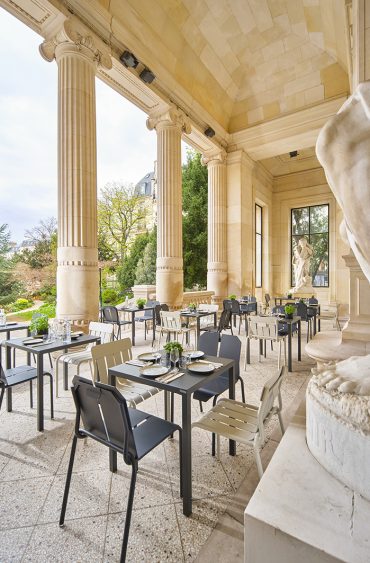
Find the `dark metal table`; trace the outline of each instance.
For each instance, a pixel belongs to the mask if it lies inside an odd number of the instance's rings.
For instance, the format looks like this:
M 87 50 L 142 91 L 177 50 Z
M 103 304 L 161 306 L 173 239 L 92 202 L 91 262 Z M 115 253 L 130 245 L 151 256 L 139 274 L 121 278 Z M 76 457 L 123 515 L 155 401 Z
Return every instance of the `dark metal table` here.
M 129 307 L 119 307 L 117 311 L 131 313 L 132 338 L 132 345 L 135 346 L 135 314 L 139 312 L 142 312 L 146 310 L 152 310 L 153 332 L 153 338 L 152 340 L 154 344 L 155 338 L 155 330 L 156 326 L 155 321 L 155 306 L 151 307 L 145 307 L 142 309 L 137 308 L 139 307 L 133 307 L 127 306 Z
M 293 324 L 298 324 L 298 352 L 297 356 L 299 361 L 301 361 L 301 318 L 298 316 L 294 316 L 293 319 L 289 319 L 283 318 L 279 319 L 279 324 L 288 324 L 288 371 L 291 372 L 293 371 L 292 366 L 292 330 Z M 247 337 L 247 364 L 250 364 L 250 341 Z M 260 341 L 260 345 L 263 343 Z
M 172 382 L 167 383 L 162 382 L 157 379 L 146 378 L 140 374 L 140 368 L 127 364 L 123 364 L 109 369 L 108 374 L 109 385 L 110 384 L 115 386 L 116 377 L 122 377 L 141 384 L 146 384 L 150 386 L 154 386 L 167 392 L 179 394 L 182 399 L 182 425 L 183 483 L 183 511 L 184 515 L 189 516 L 192 512 L 192 457 L 191 434 L 191 399 L 194 392 L 205 384 L 227 371 L 229 372 L 229 398 L 235 399 L 235 379 L 234 360 L 224 358 L 207 356 L 206 358 L 211 362 L 223 363 L 223 367 L 216 369 L 213 373 L 205 375 L 197 374 L 190 372 L 184 368 L 179 370 L 184 374 Z M 110 449 L 110 468 L 112 472 L 117 472 L 117 453 Z M 235 455 L 235 442 L 230 440 L 229 443 L 229 451 L 230 455 Z
M 295 298 L 291 297 L 276 297 L 274 298 L 275 302 L 275 306 L 282 306 L 284 301 L 287 304 L 295 304 Z
M 200 329 L 200 319 L 205 317 L 208 316 L 213 316 L 213 319 L 214 327 L 217 328 L 217 312 L 215 311 L 193 311 L 185 312 L 181 311 L 180 313 L 182 318 L 183 317 L 187 319 L 187 325 L 188 327 L 190 317 L 191 318 L 195 318 L 196 320 L 196 349 L 198 346 L 198 341 L 200 334 L 201 330 Z
M 31 346 L 23 344 L 24 338 L 19 338 L 7 340 L 2 343 L 6 346 L 6 368 L 10 367 L 11 363 L 11 349 L 19 349 L 36 355 L 37 383 L 37 428 L 40 432 L 44 430 L 44 412 L 43 379 L 43 359 L 44 355 L 57 351 L 62 350 L 66 351 L 71 348 L 95 342 L 100 343 L 100 337 L 89 335 L 84 335 L 68 343 L 61 340 L 56 340 L 49 343 L 43 343 L 36 346 Z M 10 387 L 8 398 L 8 411 L 12 410 L 11 389 Z

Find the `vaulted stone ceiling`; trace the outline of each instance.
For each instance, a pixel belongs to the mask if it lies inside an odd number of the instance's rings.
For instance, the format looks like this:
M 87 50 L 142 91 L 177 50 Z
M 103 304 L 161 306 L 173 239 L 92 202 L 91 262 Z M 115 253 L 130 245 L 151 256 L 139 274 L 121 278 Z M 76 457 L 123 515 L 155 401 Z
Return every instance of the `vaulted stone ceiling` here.
M 319 103 L 327 99 L 349 93 L 345 23 L 345 2 L 341 0 L 158 0 L 100 0 L 100 4 L 107 9 L 112 17 L 111 31 L 115 38 L 126 43 L 135 53 L 140 51 L 141 59 L 154 70 L 161 84 L 170 86 L 169 75 L 185 90 L 188 105 L 193 100 L 206 110 L 228 132 L 235 132 L 257 123 Z

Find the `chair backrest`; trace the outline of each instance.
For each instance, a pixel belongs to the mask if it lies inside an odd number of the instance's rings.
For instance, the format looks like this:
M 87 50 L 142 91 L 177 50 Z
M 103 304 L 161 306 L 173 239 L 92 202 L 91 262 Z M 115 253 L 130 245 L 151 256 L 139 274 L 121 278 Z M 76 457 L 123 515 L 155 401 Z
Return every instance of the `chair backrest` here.
M 118 323 L 119 321 L 119 317 L 118 310 L 116 307 L 112 306 L 106 306 L 102 308 L 102 315 L 105 322 L 112 323 Z
M 76 407 L 76 432 L 79 432 L 79 423 L 81 418 L 83 425 L 83 431 L 91 437 L 108 446 L 117 449 L 123 453 L 124 459 L 127 464 L 131 464 L 138 457 L 136 447 L 126 401 L 116 388 L 98 382 L 94 385 L 92 381 L 75 375 L 73 380 L 72 393 Z
M 306 304 L 302 302 L 299 302 L 295 305 L 296 309 L 296 314 L 303 320 L 307 320 L 307 306 Z
M 219 308 L 219 307 L 217 304 L 201 303 L 198 306 L 198 310 L 212 312 L 218 312 Z
M 308 303 L 312 305 L 316 305 L 318 304 L 318 300 L 316 298 L 312 297 L 308 299 Z
M 267 292 L 265 295 L 265 302 L 268 307 L 269 305 L 269 304 L 271 300 L 271 298 L 269 294 Z
M 159 305 L 161 305 L 161 310 L 164 311 L 169 311 L 169 306 L 165 303 Z
M 283 314 L 285 314 L 285 309 L 284 305 L 280 305 L 278 306 L 274 306 L 272 309 L 272 313 L 274 314 L 278 313 Z
M 94 346 L 91 351 L 92 355 L 94 370 L 93 369 L 94 376 L 94 380 L 106 384 L 108 383 L 108 369 L 115 366 L 122 364 L 127 361 L 132 359 L 131 340 L 128 338 L 114 341 L 105 344 Z M 120 385 L 120 378 L 116 378 L 116 384 L 118 388 Z
M 278 319 L 275 317 L 265 317 L 255 315 L 257 316 L 248 316 L 248 338 L 254 338 L 268 340 L 277 340 L 278 336 Z
M 285 365 L 277 373 L 266 382 L 263 388 L 260 399 L 260 405 L 258 411 L 258 419 L 259 429 L 263 437 L 264 435 L 263 424 L 267 417 L 268 418 L 271 411 L 274 408 L 276 399 L 278 400 L 278 409 L 281 410 L 282 408 L 281 391 L 281 386 L 282 380 L 284 375 L 286 375 L 287 369 Z
M 223 310 L 232 310 L 232 300 L 226 299 L 224 300 L 223 301 Z
M 113 340 L 114 328 L 113 324 L 94 322 L 89 322 L 89 334 L 95 336 L 99 336 L 101 340 L 101 344 L 109 342 Z
M 155 319 L 156 325 L 160 325 L 161 323 L 160 310 L 161 312 L 161 306 L 160 304 L 156 304 L 155 307 Z
M 235 378 L 237 379 L 239 378 L 240 368 L 241 342 L 239 338 L 235 335 L 227 335 L 222 335 L 218 356 L 227 358 L 235 360 Z M 228 373 L 224 375 L 228 377 Z
M 218 326 L 218 332 L 220 333 L 224 330 L 230 328 L 231 318 L 231 310 L 226 310 L 224 309 L 221 313 Z
M 236 299 L 232 299 L 231 302 L 231 312 L 235 314 L 239 314 L 240 312 L 240 303 Z
M 161 321 L 161 326 L 166 329 L 170 331 L 177 331 L 181 330 L 181 323 L 180 312 L 178 311 L 174 311 L 170 312 L 161 310 L 163 311 L 160 311 Z
M 198 343 L 198 348 L 202 351 L 207 355 L 213 356 L 217 356 L 218 347 L 219 339 L 219 332 L 204 332 L 199 336 Z

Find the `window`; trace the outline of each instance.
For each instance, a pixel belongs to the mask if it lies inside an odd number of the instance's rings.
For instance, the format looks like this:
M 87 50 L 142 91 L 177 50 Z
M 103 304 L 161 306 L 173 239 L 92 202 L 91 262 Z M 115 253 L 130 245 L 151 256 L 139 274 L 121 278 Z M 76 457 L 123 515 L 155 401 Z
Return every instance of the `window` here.
M 310 265 L 310 274 L 312 278 L 312 285 L 315 287 L 329 287 L 329 204 L 313 206 L 291 209 L 291 264 L 300 239 L 304 237 L 313 248 L 313 254 Z M 295 287 L 294 270 L 292 266 L 291 271 L 291 279 L 292 287 Z
M 262 287 L 262 207 L 257 204 L 255 206 L 255 287 Z

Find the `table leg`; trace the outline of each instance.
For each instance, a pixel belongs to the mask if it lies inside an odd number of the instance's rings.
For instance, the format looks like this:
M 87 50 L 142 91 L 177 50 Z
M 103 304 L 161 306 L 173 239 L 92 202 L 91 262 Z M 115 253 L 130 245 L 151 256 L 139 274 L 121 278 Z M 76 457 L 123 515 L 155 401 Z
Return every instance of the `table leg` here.
M 213 313 L 214 321 L 214 328 L 217 328 L 217 312 L 215 312 Z
M 292 370 L 292 324 L 290 321 L 288 324 L 288 371 L 291 372 Z
M 233 400 L 235 399 L 235 369 L 233 366 L 229 371 L 229 398 Z M 231 440 L 229 440 L 229 455 L 235 456 L 236 454 L 236 445 L 235 441 Z
M 31 365 L 31 353 L 29 352 L 27 352 L 27 365 Z M 30 337 L 31 336 L 31 332 L 28 326 L 27 331 L 27 337 Z
M 155 339 L 156 327 L 156 326 L 155 309 L 153 309 L 153 330 L 152 347 L 154 346 Z
M 251 339 L 247 338 L 247 364 L 250 364 L 250 340 Z
M 43 354 L 37 354 L 37 427 L 38 431 L 44 431 L 44 396 L 43 373 Z
M 133 312 L 131 313 L 132 321 L 132 346 L 135 346 L 135 312 Z
M 64 386 L 64 390 L 67 391 L 68 391 L 68 366 L 67 362 L 63 362 L 63 372 Z M 63 353 L 67 353 L 69 349 L 65 348 L 63 352 Z
M 110 471 L 114 473 L 117 472 L 117 452 L 111 449 L 109 449 L 109 467 Z M 116 386 L 116 377 L 111 375 L 108 375 L 108 384 L 114 386 Z
M 171 399 L 170 394 L 168 391 L 164 391 L 164 416 L 165 420 L 170 421 L 170 397 Z
M 316 335 L 317 329 L 316 313 L 315 312 L 313 319 L 314 317 L 314 335 Z
M 7 411 L 10 412 L 12 411 L 12 388 L 7 388 Z M 11 348 L 10 346 L 6 346 L 6 369 L 10 369 L 11 365 Z
M 197 317 L 197 324 L 196 337 L 196 341 L 195 348 L 197 351 L 198 347 L 198 342 L 200 334 L 200 317 Z
M 299 321 L 298 324 L 298 361 L 301 361 L 301 321 Z
M 185 516 L 190 516 L 192 512 L 192 460 L 191 437 L 191 398 L 190 394 L 182 394 L 182 447 L 183 469 L 183 512 Z

